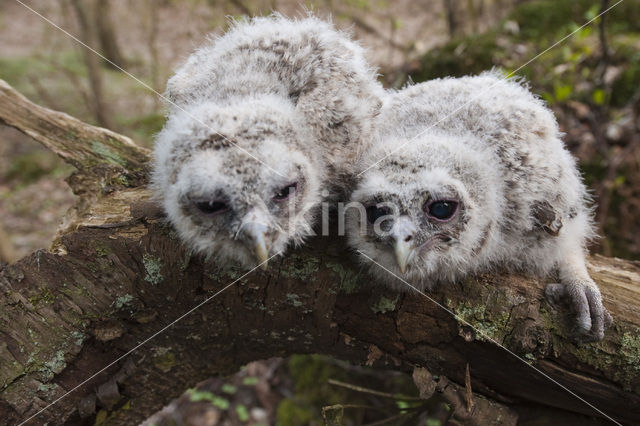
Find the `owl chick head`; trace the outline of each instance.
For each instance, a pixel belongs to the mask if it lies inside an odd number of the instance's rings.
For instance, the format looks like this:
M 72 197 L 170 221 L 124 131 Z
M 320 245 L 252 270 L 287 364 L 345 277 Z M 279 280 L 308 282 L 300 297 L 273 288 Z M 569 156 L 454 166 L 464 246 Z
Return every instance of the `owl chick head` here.
M 493 235 L 490 231 L 500 210 L 492 179 L 498 173 L 477 153 L 468 148 L 474 143 L 473 136 L 463 138 L 434 133 L 412 141 L 408 138 L 383 140 L 377 145 L 394 148 L 406 144 L 404 148 L 392 153 L 387 149 L 377 149 L 372 152 L 367 165 L 388 155 L 385 159 L 362 174 L 358 187 L 352 194 L 351 199 L 361 209 L 351 208 L 347 210 L 347 232 L 350 245 L 390 270 L 415 282 L 436 281 L 456 278 L 458 272 L 466 271 Z
M 309 136 L 290 105 L 276 98 L 263 97 L 259 100 L 248 100 L 238 104 L 220 106 L 206 102 L 172 114 L 156 140 L 153 186 L 156 197 L 160 199 L 169 219 L 185 243 L 194 250 L 224 261 L 239 262 L 248 269 L 261 263 L 266 269 L 266 260 L 277 253 L 282 253 L 289 244 L 298 244 L 312 232 L 311 227 L 313 210 L 320 200 L 322 161 L 305 147 L 311 146 Z

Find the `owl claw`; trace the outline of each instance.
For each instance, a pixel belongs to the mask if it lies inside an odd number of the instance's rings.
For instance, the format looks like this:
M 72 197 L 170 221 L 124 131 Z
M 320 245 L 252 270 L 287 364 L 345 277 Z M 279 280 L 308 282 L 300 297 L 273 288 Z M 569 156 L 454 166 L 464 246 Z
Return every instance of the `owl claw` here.
M 567 284 L 549 284 L 546 289 L 545 293 L 547 299 L 552 306 L 557 307 L 563 300 L 569 303 L 576 316 L 574 330 L 577 340 L 583 342 L 589 342 L 603 340 L 605 329 L 610 327 L 613 323 L 613 319 L 602 303 L 602 298 L 598 287 L 591 281 L 586 281 L 578 280 Z

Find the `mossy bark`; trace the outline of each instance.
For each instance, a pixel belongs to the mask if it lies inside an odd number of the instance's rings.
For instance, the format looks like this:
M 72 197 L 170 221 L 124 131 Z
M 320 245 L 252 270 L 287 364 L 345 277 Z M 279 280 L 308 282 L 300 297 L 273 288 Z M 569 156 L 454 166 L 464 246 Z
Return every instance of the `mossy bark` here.
M 467 363 L 473 391 L 505 404 L 528 402 L 596 415 L 594 410 L 529 366 L 528 362 L 620 422 L 632 424 L 640 415 L 640 264 L 597 256 L 590 259 L 590 269 L 616 322 L 602 342 L 580 345 L 572 342 L 567 318 L 543 301 L 545 281 L 507 274 L 480 276 L 438 289 L 429 295 L 456 314 L 452 315 L 423 296 L 371 286 L 370 279 L 352 259 L 341 238 L 318 238 L 270 264 L 268 270 L 248 274 L 233 268 L 221 269 L 184 249 L 149 197 L 143 173 L 147 153 L 118 135 L 92 127 L 38 107 L 36 120 L 28 104 L 16 109 L 27 116 L 20 117 L 0 99 L 0 119 L 34 135 L 77 167 L 80 180 L 96 183 L 105 177 L 88 164 L 108 165 L 113 175 L 138 176 L 127 185 L 113 186 L 87 202 L 49 250 L 40 250 L 0 270 L 0 419 L 19 423 L 56 401 L 31 421 L 35 424 L 72 424 L 97 417 L 109 424 L 131 424 L 147 417 L 189 386 L 212 375 L 230 373 L 251 360 L 301 353 L 324 353 L 353 362 L 406 370 L 413 366 L 423 367 L 464 387 Z M 96 137 L 123 161 L 116 164 L 89 147 Z M 522 361 L 465 325 L 465 321 L 521 357 Z M 235 280 L 234 284 L 211 300 L 206 300 Z M 22 102 L 5 84 L 0 89 Z M 50 137 L 45 123 L 57 122 Z M 77 135 L 65 140 L 65 133 Z

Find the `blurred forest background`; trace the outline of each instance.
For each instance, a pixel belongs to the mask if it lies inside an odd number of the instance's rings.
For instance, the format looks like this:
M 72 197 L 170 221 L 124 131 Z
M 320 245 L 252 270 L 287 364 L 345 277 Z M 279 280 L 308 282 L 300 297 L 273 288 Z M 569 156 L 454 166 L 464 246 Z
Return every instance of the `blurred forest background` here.
M 379 67 L 382 82 L 390 89 L 438 77 L 475 74 L 495 66 L 512 72 L 615 2 L 606 0 L 317 0 L 40 0 L 24 2 L 161 93 L 172 71 L 211 33 L 220 34 L 227 28 L 229 17 L 264 15 L 276 10 L 290 16 L 303 15 L 305 8 L 323 17 L 331 17 L 339 28 L 351 31 L 367 49 L 370 61 Z M 630 259 L 640 259 L 640 121 L 640 5 L 637 0 L 625 0 L 608 13 L 518 71 L 556 113 L 567 145 L 576 157 L 595 200 L 596 218 L 601 238 L 593 244 L 592 251 Z M 420 424 L 436 425 L 446 414 L 446 405 L 435 402 L 426 418 L 423 403 L 411 400 L 417 393 L 408 376 L 355 367 L 322 357 L 300 355 L 289 359 L 252 363 L 234 377 L 208 381 L 191 390 L 148 423 L 152 424 L 215 424 L 226 421 L 230 424 L 323 424 L 323 414 L 328 419 L 343 416 L 343 424 L 362 424 L 389 416 Z M 149 147 L 164 120 L 162 101 L 156 95 L 13 0 L 0 0 L 0 77 L 35 102 L 132 137 L 137 142 Z M 50 244 L 65 213 L 75 200 L 63 179 L 73 170 L 52 154 L 21 133 L 0 124 L 0 260 L 9 262 Z M 552 414 L 557 421 L 564 413 L 531 414 L 521 407 L 521 424 Z M 351 387 L 328 380 L 348 381 Z

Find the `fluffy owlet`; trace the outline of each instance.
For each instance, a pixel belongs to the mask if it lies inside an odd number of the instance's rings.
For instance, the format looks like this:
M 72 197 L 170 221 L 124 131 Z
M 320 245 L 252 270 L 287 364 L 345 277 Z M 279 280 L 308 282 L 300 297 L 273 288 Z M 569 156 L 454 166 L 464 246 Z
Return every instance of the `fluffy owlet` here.
M 562 143 L 556 121 L 551 111 L 518 82 L 501 78 L 495 73 L 485 73 L 480 76 L 434 80 L 389 95 L 383 105 L 373 149 L 363 161 L 362 169 L 383 158 L 379 163 L 364 172 L 351 198 L 365 207 L 367 212 L 360 214 L 354 209 L 348 209 L 347 228 L 351 245 L 422 290 L 441 282 L 452 281 L 470 273 L 490 271 L 497 267 L 544 276 L 555 272 L 562 283 L 549 285 L 546 294 L 569 299 L 576 312 L 580 337 L 585 340 L 602 339 L 604 330 L 612 321 L 604 306 L 599 289 L 588 274 L 585 261 L 586 241 L 594 235 L 590 210 L 587 206 L 589 198 L 573 159 Z
M 190 247 L 225 262 L 236 261 L 250 268 L 285 250 L 287 246 L 299 244 L 310 235 L 318 205 L 340 175 L 350 168 L 369 140 L 373 118 L 379 111 L 383 91 L 376 79 L 376 72 L 365 62 L 363 49 L 330 24 L 313 17 L 292 21 L 279 15 L 234 23 L 227 33 L 195 51 L 169 81 L 166 94 L 170 101 L 168 120 L 156 139 L 153 186 L 156 196 L 161 199 L 170 221 Z

